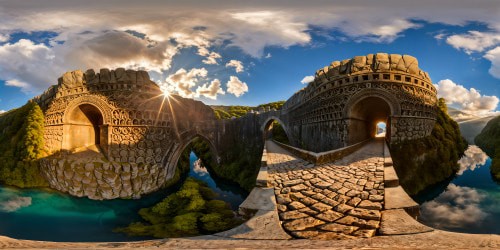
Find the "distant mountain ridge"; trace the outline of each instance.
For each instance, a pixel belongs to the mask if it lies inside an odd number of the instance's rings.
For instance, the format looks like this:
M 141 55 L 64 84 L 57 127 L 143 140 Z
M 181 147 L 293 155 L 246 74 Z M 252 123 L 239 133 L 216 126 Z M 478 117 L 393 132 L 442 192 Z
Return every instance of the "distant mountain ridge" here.
M 474 115 L 467 113 L 454 108 L 448 107 L 448 112 L 449 116 L 457 122 L 460 128 L 462 135 L 467 141 L 470 144 L 475 144 L 474 140 L 477 135 L 481 133 L 482 130 L 490 120 L 496 117 L 494 116 L 482 117 Z

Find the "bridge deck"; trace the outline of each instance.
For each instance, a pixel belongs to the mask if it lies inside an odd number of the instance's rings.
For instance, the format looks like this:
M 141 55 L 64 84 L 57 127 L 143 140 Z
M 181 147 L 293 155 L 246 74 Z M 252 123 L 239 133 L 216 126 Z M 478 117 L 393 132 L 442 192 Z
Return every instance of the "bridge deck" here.
M 357 151 L 336 162 L 315 166 L 294 156 L 271 141 L 266 141 L 269 178 L 270 185 L 274 187 L 280 219 L 285 230 L 296 238 L 323 239 L 344 239 L 373 236 L 380 225 L 381 214 L 384 198 L 384 144 L 382 138 L 370 142 Z

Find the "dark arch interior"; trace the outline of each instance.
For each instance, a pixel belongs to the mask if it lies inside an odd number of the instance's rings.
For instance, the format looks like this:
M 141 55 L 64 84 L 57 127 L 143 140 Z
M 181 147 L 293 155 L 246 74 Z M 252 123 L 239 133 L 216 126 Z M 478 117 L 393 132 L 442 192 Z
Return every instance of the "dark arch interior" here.
M 69 119 L 69 125 L 68 138 L 66 142 L 68 146 L 67 149 L 74 149 L 84 147 L 88 147 L 94 145 L 99 146 L 101 143 L 101 139 L 102 133 L 101 133 L 103 122 L 103 117 L 101 113 L 98 108 L 92 105 L 88 104 L 82 104 L 74 109 L 70 114 Z
M 272 139 L 282 143 L 289 144 L 290 144 L 289 139 L 282 124 L 280 124 L 278 120 L 274 119 L 271 119 L 271 120 L 267 122 L 264 128 L 264 134 L 263 132 L 264 140 L 270 140 Z
M 349 133 L 348 144 L 351 145 L 376 136 L 377 132 L 377 123 L 382 122 L 386 123 L 386 134 L 389 135 L 391 109 L 388 103 L 384 99 L 377 97 L 367 97 L 357 102 L 351 109 L 349 116 Z

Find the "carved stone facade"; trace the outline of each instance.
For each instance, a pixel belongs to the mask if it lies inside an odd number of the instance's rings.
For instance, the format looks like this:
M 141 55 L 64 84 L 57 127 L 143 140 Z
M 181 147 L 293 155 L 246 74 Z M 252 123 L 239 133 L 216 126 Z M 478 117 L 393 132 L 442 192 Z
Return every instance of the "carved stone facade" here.
M 236 144 L 246 143 L 245 147 L 262 150 L 265 131 L 274 119 L 282 124 L 292 145 L 307 150 L 321 152 L 348 146 L 375 136 L 376 122 L 387 122 L 387 141 L 394 142 L 420 138 L 430 134 L 435 124 L 437 104 L 436 91 L 427 73 L 420 70 L 415 57 L 379 53 L 356 57 L 341 62 L 335 61 L 331 65 L 317 71 L 315 80 L 291 97 L 280 110 L 249 114 L 241 119 L 227 120 L 216 120 L 212 109 L 201 102 L 174 96 L 166 97 L 155 83 L 150 80 L 147 72 L 120 69 L 112 70 L 102 69 L 97 74 L 92 70 L 67 72 L 59 80 L 58 85 L 53 86 L 35 100 L 45 112 L 45 131 L 44 135 L 46 150 L 52 155 L 41 161 L 42 171 L 53 188 L 78 196 L 84 196 L 94 199 L 107 199 L 136 197 L 159 189 L 174 176 L 178 159 L 184 149 L 196 137 L 204 138 L 210 145 L 219 162 L 232 158 L 227 155 L 234 150 Z
M 59 83 L 35 99 L 45 112 L 45 131 L 44 136 L 46 150 L 52 155 L 42 161 L 42 168 L 53 188 L 78 196 L 85 196 L 95 199 L 104 199 L 136 197 L 161 188 L 174 174 L 179 154 L 194 136 L 214 137 L 214 132 L 210 129 L 215 120 L 212 110 L 201 102 L 173 96 L 167 98 L 156 84 L 150 80 L 146 71 L 125 70 L 120 68 L 115 70 L 102 69 L 97 74 L 92 70 L 67 72 L 59 79 Z M 86 164 L 80 161 L 67 159 L 78 159 L 78 154 L 93 149 L 103 156 L 84 156 Z M 204 125 L 196 127 L 202 120 Z
M 317 152 L 325 151 L 351 145 L 374 136 L 377 122 L 385 122 L 387 126 L 387 141 L 396 142 L 412 139 L 421 138 L 431 133 L 435 122 L 436 116 L 437 93 L 427 73 L 419 69 L 417 60 L 413 56 L 378 53 L 365 56 L 357 56 L 352 59 L 341 61 L 334 61 L 328 66 L 317 71 L 313 82 L 292 96 L 283 106 L 280 117 L 284 121 L 289 138 L 293 145 Z

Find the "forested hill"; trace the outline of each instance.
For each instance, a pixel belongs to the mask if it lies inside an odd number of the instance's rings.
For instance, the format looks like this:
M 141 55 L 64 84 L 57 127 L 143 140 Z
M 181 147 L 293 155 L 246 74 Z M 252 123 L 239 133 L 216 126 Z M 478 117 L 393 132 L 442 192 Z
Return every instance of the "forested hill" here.
M 44 116 L 42 111 L 36 102 L 28 102 L 27 104 L 19 108 L 12 110 L 0 115 L 0 183 L 13 186 L 22 187 L 35 187 L 48 186 L 47 182 L 41 175 L 39 169 L 38 159 L 44 155 L 43 146 L 43 136 Z
M 247 106 L 231 106 L 213 105 L 210 107 L 214 110 L 215 116 L 219 119 L 229 119 L 233 117 L 237 118 L 243 116 L 249 112 L 253 110 L 254 111 L 258 111 L 263 108 L 265 109 L 269 108 L 278 110 L 282 107 L 285 102 L 286 101 L 275 101 L 277 102 L 273 102 L 259 105 L 255 107 Z

